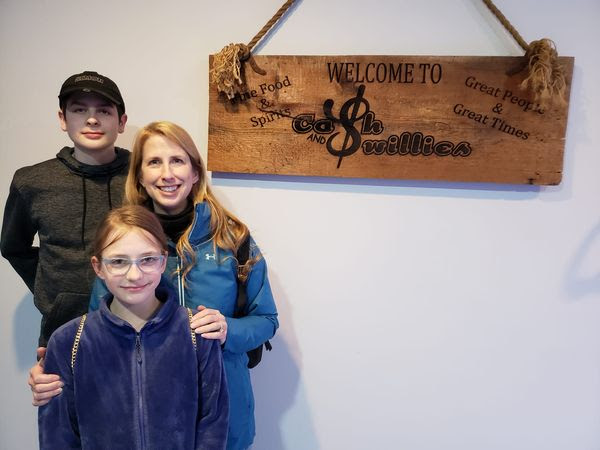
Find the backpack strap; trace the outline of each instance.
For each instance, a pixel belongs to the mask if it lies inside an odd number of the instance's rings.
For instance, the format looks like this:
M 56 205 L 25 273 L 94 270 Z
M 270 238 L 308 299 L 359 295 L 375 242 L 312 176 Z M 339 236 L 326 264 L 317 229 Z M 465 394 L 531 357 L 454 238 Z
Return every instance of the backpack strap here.
M 246 274 L 243 273 L 244 267 L 249 258 L 250 248 L 250 238 L 249 233 L 245 240 L 241 244 L 237 251 L 236 256 L 238 263 L 238 271 L 237 282 L 238 292 L 234 317 L 237 318 L 244 316 L 244 311 L 247 300 L 247 295 L 245 281 Z
M 245 266 L 250 256 L 250 235 L 248 234 L 244 240 L 240 245 L 236 253 L 236 258 L 238 263 L 237 270 L 238 268 L 237 275 L 239 280 L 243 282 L 247 279 L 247 272 Z
M 79 325 L 75 336 L 71 354 L 71 370 L 73 373 L 77 353 L 80 340 L 81 336 L 84 326 L 87 314 L 81 316 Z
M 193 315 L 193 314 L 191 310 L 192 309 L 186 308 L 188 312 L 188 315 L 190 323 L 191 335 L 191 339 L 195 350 L 197 348 L 196 335 L 195 331 L 192 329 L 191 328 L 191 323 Z

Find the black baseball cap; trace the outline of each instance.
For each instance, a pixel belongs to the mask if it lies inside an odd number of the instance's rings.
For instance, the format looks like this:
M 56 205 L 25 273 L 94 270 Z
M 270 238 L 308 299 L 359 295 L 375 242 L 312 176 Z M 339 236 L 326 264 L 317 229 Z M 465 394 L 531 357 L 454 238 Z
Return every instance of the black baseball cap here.
M 62 105 L 70 95 L 77 92 L 92 93 L 100 95 L 114 104 L 121 115 L 125 112 L 125 107 L 124 102 L 118 87 L 112 80 L 105 76 L 93 71 L 86 71 L 71 76 L 62 84 L 58 98 Z

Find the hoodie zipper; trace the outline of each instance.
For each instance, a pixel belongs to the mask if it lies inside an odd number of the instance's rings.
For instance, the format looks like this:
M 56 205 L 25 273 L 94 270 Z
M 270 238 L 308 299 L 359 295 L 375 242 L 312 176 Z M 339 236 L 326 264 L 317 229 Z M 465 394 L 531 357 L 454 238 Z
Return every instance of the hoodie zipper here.
M 143 412 L 143 400 L 142 377 L 142 365 L 141 342 L 141 336 L 138 331 L 136 334 L 136 370 L 137 379 L 138 401 L 138 408 L 139 428 L 140 434 L 141 450 L 146 448 L 144 427 Z

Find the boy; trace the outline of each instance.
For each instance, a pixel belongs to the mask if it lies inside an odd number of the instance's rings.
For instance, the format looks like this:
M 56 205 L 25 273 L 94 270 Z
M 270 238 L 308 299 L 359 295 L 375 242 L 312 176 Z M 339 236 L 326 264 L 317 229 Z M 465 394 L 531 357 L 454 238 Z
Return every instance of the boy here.
M 74 147 L 64 147 L 54 159 L 17 170 L 13 178 L 5 208 L 0 243 L 1 253 L 10 263 L 34 295 L 34 302 L 42 315 L 39 345 L 44 348 L 53 331 L 61 325 L 87 311 L 91 287 L 95 274 L 90 268 L 88 250 L 98 224 L 110 209 L 121 206 L 129 159 L 129 151 L 114 147 L 118 134 L 123 132 L 127 119 L 124 102 L 117 85 L 110 79 L 95 72 L 86 71 L 69 77 L 63 84 L 59 94 L 59 118 L 61 129 L 67 132 Z M 39 236 L 39 247 L 32 246 L 35 234 Z M 43 356 L 43 350 L 38 349 L 38 356 Z

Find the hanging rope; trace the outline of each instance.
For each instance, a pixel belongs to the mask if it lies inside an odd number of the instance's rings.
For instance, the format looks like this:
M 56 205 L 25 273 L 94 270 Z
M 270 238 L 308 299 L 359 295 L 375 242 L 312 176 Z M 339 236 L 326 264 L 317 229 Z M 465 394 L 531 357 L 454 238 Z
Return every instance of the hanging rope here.
M 534 93 L 536 100 L 544 102 L 549 100 L 564 103 L 564 96 L 566 85 L 564 67 L 558 62 L 558 54 L 554 42 L 547 38 L 540 39 L 527 44 L 520 34 L 491 0 L 482 0 L 485 4 L 524 50 L 526 63 L 518 72 L 527 68 L 529 72 L 521 84 L 522 89 L 529 89 Z M 247 61 L 256 73 L 263 75 L 267 72 L 258 67 L 252 56 L 252 50 L 280 19 L 293 4 L 295 0 L 287 0 L 267 23 L 262 28 L 247 45 L 242 43 L 236 44 L 229 44 L 213 57 L 213 64 L 210 72 L 211 82 L 216 84 L 218 91 L 226 94 L 229 99 L 233 99 L 235 95 L 246 91 L 243 61 Z
M 518 32 L 494 4 L 491 0 L 483 0 L 484 3 L 525 51 L 525 58 L 527 62 L 521 70 L 528 69 L 528 74 L 521 84 L 521 88 L 526 89 L 530 89 L 534 94 L 537 101 L 545 102 L 550 101 L 556 101 L 560 103 L 565 103 L 564 97 L 566 85 L 564 67 L 559 63 L 557 50 L 553 41 L 547 38 L 533 41 L 528 45 Z
M 258 67 L 252 56 L 252 50 L 256 45 L 269 31 L 293 4 L 295 0 L 287 0 L 275 14 L 262 28 L 247 45 L 243 44 L 229 44 L 213 57 L 213 64 L 210 72 L 211 82 L 215 83 L 219 92 L 225 93 L 229 99 L 233 99 L 236 94 L 246 91 L 243 62 L 247 60 L 255 72 L 265 76 L 266 72 Z

